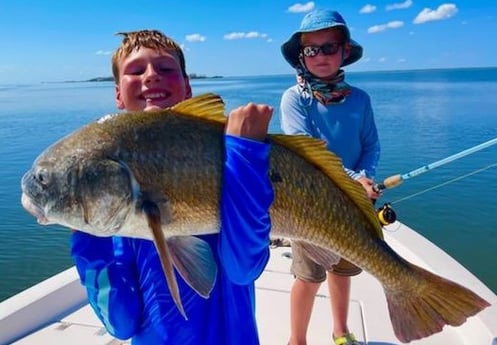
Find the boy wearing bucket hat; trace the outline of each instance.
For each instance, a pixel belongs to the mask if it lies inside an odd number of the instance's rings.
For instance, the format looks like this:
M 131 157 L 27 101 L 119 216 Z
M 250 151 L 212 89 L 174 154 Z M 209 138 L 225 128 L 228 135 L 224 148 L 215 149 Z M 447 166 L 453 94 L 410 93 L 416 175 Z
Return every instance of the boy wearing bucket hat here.
M 363 185 L 369 198 L 373 200 L 379 197 L 379 193 L 373 189 L 373 180 L 380 152 L 379 141 L 369 95 L 361 89 L 351 86 L 345 82 L 345 74 L 341 67 L 354 63 L 362 57 L 362 47 L 350 38 L 350 33 L 344 20 L 338 12 L 330 10 L 315 10 L 304 17 L 299 28 L 281 48 L 284 58 L 297 72 L 297 84 L 286 90 L 281 98 L 281 127 L 285 134 L 303 134 L 322 139 L 327 143 L 327 147 L 341 158 L 347 173 Z M 296 278 L 291 291 L 291 326 L 290 345 L 306 345 L 306 336 L 315 296 L 320 285 L 327 278 L 332 307 L 333 325 L 333 338 L 336 345 L 350 345 L 359 344 L 349 329 L 347 323 L 351 277 L 360 273 L 361 269 L 343 259 L 338 259 L 332 270 L 327 273 L 325 268 L 319 265 L 306 256 L 298 242 L 292 242 L 293 261 L 292 271 Z

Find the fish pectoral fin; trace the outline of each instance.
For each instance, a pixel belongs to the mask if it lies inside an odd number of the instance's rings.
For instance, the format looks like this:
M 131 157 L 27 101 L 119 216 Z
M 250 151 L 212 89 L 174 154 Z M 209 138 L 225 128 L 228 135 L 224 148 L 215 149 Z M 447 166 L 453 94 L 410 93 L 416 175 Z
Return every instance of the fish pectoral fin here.
M 172 257 L 163 233 L 161 225 L 161 216 L 159 208 L 154 202 L 148 201 L 144 201 L 142 204 L 142 209 L 147 219 L 148 223 L 153 235 L 153 241 L 159 255 L 160 260 L 166 279 L 166 281 L 172 297 L 178 309 L 184 318 L 187 319 L 185 311 L 183 307 L 176 278 L 174 271 Z
M 162 225 L 166 225 L 172 222 L 171 202 L 166 196 L 160 193 L 153 191 L 141 189 L 140 192 L 140 199 L 136 204 L 141 205 L 143 210 L 143 203 L 151 203 L 155 204 L 158 209 L 160 213 L 160 220 Z
M 292 240 L 293 243 L 297 242 L 301 247 L 307 256 L 317 263 L 321 265 L 328 271 L 333 270 L 333 265 L 335 265 L 340 261 L 341 257 L 340 255 L 332 251 L 306 241 Z
M 175 267 L 188 285 L 202 297 L 208 298 L 214 286 L 217 274 L 217 265 L 210 247 L 207 242 L 194 236 L 175 236 L 167 239 L 168 245 Z

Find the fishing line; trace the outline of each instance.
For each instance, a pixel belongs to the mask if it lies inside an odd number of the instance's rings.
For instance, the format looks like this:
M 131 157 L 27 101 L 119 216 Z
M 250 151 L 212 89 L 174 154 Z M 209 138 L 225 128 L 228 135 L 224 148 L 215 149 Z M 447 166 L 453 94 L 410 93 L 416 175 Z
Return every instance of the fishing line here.
M 372 187 L 375 191 L 380 192 L 385 189 L 392 188 L 400 185 L 403 181 L 417 176 L 421 174 L 451 162 L 488 147 L 497 144 L 497 138 L 494 138 L 485 142 L 432 163 L 428 164 L 404 174 L 393 175 L 387 178 L 381 183 L 377 183 Z M 441 187 L 488 169 L 497 165 L 497 162 L 484 168 L 476 170 L 468 174 L 456 178 L 435 186 L 426 189 L 391 203 L 386 203 L 381 207 L 376 210 L 379 222 L 384 226 L 394 223 L 397 219 L 396 213 L 391 206 L 392 203 L 398 203 Z
M 380 191 L 384 189 L 391 188 L 395 187 L 399 185 L 405 180 L 415 177 L 421 174 L 456 160 L 478 151 L 493 145 L 497 143 L 497 138 L 494 138 L 485 142 L 440 160 L 423 166 L 419 168 L 404 174 L 399 174 L 391 176 L 387 178 L 381 183 L 376 184 L 374 187 L 375 190 Z
M 455 178 L 445 182 L 415 193 L 403 198 L 399 199 L 395 201 L 391 202 L 391 204 L 396 204 L 403 201 L 410 199 L 417 196 L 433 190 L 444 186 L 463 179 L 481 172 L 493 167 L 497 166 L 497 162 L 486 167 L 478 169 L 474 171 L 464 175 Z
M 384 231 L 388 231 L 395 232 L 400 228 L 400 223 L 395 229 L 389 228 L 385 226 L 394 224 L 397 220 L 397 216 L 394 210 L 391 206 L 391 204 L 395 204 L 412 198 L 433 190 L 449 184 L 463 179 L 481 172 L 493 167 L 497 166 L 497 162 L 469 173 L 455 178 L 440 184 L 410 195 L 392 202 L 388 202 L 376 210 L 378 219 Z

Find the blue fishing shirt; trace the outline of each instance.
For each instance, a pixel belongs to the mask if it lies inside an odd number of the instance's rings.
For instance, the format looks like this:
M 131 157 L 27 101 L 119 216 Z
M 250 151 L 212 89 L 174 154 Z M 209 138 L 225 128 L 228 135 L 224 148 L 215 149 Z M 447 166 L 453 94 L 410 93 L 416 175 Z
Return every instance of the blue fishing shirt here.
M 342 163 L 351 177 L 356 179 L 363 175 L 374 179 L 380 154 L 380 144 L 370 99 L 366 92 L 356 87 L 351 87 L 351 92 L 342 103 L 323 105 L 317 99 L 302 91 L 299 85 L 294 85 L 283 93 L 280 105 L 280 119 L 282 131 L 286 134 L 295 134 L 306 135 L 325 140 L 328 149 L 342 159 Z
M 268 211 L 274 197 L 269 177 L 269 144 L 226 135 L 226 159 L 224 167 L 221 201 L 221 228 L 219 234 L 196 236 L 208 242 L 218 265 L 216 281 L 209 298 L 204 299 L 188 286 L 180 275 L 176 274 L 181 298 L 188 320 L 184 319 L 173 301 L 169 291 L 153 241 L 115 236 L 111 237 L 97 237 L 78 231 L 73 232 L 71 240 L 72 256 L 78 270 L 82 284 L 86 287 L 89 303 L 110 334 L 121 339 L 132 338 L 132 345 L 158 345 L 162 344 L 185 345 L 259 345 L 255 313 L 255 292 L 254 281 L 260 276 L 269 258 L 269 234 L 271 225 Z

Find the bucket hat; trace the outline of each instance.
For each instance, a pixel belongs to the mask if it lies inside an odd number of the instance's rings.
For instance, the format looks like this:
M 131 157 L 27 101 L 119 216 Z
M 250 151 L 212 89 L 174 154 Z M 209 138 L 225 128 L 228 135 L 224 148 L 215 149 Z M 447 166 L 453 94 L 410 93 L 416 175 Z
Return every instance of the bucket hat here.
M 353 63 L 359 60 L 362 56 L 363 49 L 358 43 L 350 38 L 350 32 L 343 17 L 338 12 L 331 10 L 315 10 L 305 15 L 298 30 L 280 47 L 283 55 L 286 60 L 292 67 L 296 68 L 300 65 L 299 56 L 301 49 L 300 38 L 302 33 L 312 32 L 329 28 L 340 27 L 344 30 L 346 37 L 351 47 L 350 55 L 343 61 L 341 66 L 345 66 Z

